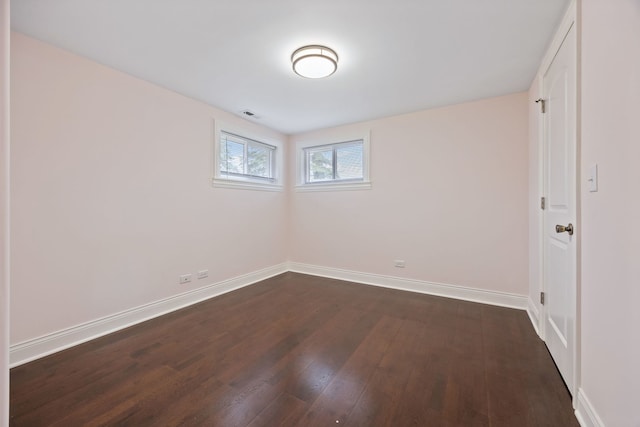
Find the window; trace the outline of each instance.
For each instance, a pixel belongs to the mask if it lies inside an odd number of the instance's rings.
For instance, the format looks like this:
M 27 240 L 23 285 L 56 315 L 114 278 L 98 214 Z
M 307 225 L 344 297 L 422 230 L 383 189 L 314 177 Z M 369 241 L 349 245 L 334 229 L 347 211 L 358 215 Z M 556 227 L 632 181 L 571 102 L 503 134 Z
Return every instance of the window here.
M 368 131 L 367 136 L 350 139 L 346 138 L 339 142 L 319 143 L 315 141 L 297 142 L 298 152 L 298 181 L 296 189 L 300 191 L 313 191 L 346 190 L 372 188 L 369 179 L 369 144 Z
M 331 181 L 362 181 L 364 177 L 363 162 L 363 140 L 354 141 L 329 145 L 304 148 L 305 162 L 305 183 L 307 184 Z
M 214 167 L 213 186 L 217 187 L 280 191 L 282 190 L 281 167 L 283 159 L 283 142 L 254 135 L 246 131 L 224 125 L 217 121 L 215 122 Z
M 274 178 L 275 161 L 274 156 L 276 147 L 253 140 L 229 133 L 222 132 L 220 137 L 219 162 L 219 167 L 221 175 L 233 178 L 244 178 L 262 180 L 273 182 Z

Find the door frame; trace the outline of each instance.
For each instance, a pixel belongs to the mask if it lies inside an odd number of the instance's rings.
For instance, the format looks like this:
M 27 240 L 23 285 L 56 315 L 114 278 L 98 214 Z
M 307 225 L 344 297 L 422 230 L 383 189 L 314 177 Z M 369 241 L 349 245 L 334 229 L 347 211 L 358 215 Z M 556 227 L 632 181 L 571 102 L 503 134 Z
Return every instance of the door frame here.
M 580 156 L 580 48 L 580 28 L 578 18 L 578 5 L 576 0 L 572 0 L 545 54 L 537 74 L 537 84 L 535 88 L 537 95 L 534 99 L 542 98 L 544 87 L 544 76 L 550 67 L 566 36 L 573 26 L 576 33 L 576 43 L 571 47 L 575 49 L 576 67 L 576 92 L 575 151 L 575 207 L 576 213 L 575 224 L 577 231 L 575 238 L 576 251 L 575 270 L 575 299 L 574 303 L 575 321 L 573 328 L 574 339 L 572 352 L 573 356 L 573 384 L 567 384 L 573 400 L 573 407 L 577 408 L 577 398 L 580 381 L 581 342 L 580 281 L 581 237 Z M 548 197 L 544 194 L 546 181 L 547 165 L 545 147 L 545 139 L 546 131 L 544 118 L 540 113 L 537 117 L 537 157 L 538 171 L 537 194 L 534 195 L 537 202 L 542 197 Z M 545 250 L 544 246 L 545 218 L 543 211 L 539 210 L 539 214 L 530 220 L 536 221 L 538 261 L 537 270 L 539 292 L 545 292 Z M 541 339 L 546 341 L 546 332 L 545 321 L 547 313 L 546 306 L 537 301 L 534 306 L 538 311 L 534 324 Z

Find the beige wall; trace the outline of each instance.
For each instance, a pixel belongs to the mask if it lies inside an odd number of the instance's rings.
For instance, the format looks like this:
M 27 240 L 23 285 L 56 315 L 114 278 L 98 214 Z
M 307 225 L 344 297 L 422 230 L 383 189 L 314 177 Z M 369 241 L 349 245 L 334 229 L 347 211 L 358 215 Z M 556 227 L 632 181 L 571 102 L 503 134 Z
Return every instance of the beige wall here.
M 286 137 L 190 99 L 13 32 L 11 60 L 12 166 L 12 277 L 11 344 L 17 343 L 286 261 L 286 243 L 281 237 L 286 231 L 286 193 L 216 188 L 210 187 L 214 119 L 221 119 L 256 133 L 284 141 Z M 208 269 L 210 278 L 179 286 L 178 275 Z
M 638 411 L 640 375 L 640 263 L 640 193 L 638 187 L 640 179 L 640 2 L 636 0 L 603 1 L 582 0 L 582 182 L 586 184 L 586 171 L 592 164 L 599 164 L 599 192 L 589 193 L 584 185 L 582 193 L 582 222 L 583 226 L 581 306 L 582 318 L 582 361 L 581 387 L 606 426 L 640 427 L 640 415 Z
M 291 218 L 292 236 L 290 260 L 302 263 L 524 295 L 528 293 L 528 156 L 528 116 L 527 93 L 522 93 L 480 101 L 292 136 L 289 158 L 293 158 L 295 142 L 334 140 L 344 135 L 370 130 L 372 190 L 328 192 L 294 192 L 291 196 Z M 406 260 L 406 269 L 394 268 L 394 259 Z
M 9 418 L 9 218 L 9 100 L 9 48 L 10 44 L 9 21 L 10 0 L 0 0 L 0 426 L 7 426 Z

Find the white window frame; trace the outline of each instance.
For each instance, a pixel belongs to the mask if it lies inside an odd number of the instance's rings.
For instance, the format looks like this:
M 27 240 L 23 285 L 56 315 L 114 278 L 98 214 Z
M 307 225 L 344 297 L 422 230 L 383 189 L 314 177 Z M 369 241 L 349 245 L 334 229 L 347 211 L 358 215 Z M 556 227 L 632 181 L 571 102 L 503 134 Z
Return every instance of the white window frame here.
M 257 134 L 241 127 L 228 124 L 215 119 L 214 124 L 214 146 L 212 160 L 212 168 L 213 172 L 212 183 L 213 187 L 220 188 L 231 188 L 270 191 L 283 191 L 283 178 L 282 174 L 284 161 L 284 142 L 273 138 Z M 231 175 L 223 173 L 220 167 L 220 150 L 221 136 L 223 132 L 229 134 L 264 145 L 275 147 L 273 155 L 273 178 L 267 179 L 256 177 L 237 175 Z
M 370 178 L 370 131 L 362 131 L 346 134 L 337 135 L 333 138 L 323 139 L 310 138 L 296 143 L 296 191 L 331 191 L 354 190 L 364 190 L 373 188 Z M 335 146 L 343 143 L 347 144 L 362 140 L 363 154 L 363 178 L 360 180 L 332 180 L 321 182 L 316 182 L 308 183 L 306 180 L 307 168 L 307 158 L 305 150 L 311 148 L 327 146 Z

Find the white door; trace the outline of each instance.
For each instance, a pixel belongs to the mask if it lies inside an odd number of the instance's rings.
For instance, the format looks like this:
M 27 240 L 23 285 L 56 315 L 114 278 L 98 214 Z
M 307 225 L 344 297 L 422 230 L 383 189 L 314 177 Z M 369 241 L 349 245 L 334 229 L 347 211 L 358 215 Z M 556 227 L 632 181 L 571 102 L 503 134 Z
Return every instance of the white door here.
M 576 235 L 579 231 L 576 221 L 576 30 L 573 24 L 543 77 L 543 107 L 545 167 L 544 191 L 546 199 L 546 206 L 544 212 L 544 307 L 544 333 L 545 341 L 570 392 L 574 392 L 575 343 L 576 317 Z

